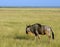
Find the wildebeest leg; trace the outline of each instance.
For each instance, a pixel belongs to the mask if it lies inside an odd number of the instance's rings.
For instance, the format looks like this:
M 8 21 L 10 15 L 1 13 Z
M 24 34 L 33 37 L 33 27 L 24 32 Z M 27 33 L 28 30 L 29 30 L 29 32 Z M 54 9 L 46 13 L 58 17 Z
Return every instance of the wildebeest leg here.
M 37 35 L 35 35 L 35 40 L 39 39 L 41 38 Z
M 40 39 L 40 36 L 38 34 L 38 39 Z
M 48 43 L 50 43 L 50 40 L 51 36 L 49 31 L 45 31 L 47 36 L 48 36 L 48 40 L 49 38 Z
M 35 34 L 36 38 L 37 36 L 39 40 L 40 38 L 38 31 L 36 31 Z

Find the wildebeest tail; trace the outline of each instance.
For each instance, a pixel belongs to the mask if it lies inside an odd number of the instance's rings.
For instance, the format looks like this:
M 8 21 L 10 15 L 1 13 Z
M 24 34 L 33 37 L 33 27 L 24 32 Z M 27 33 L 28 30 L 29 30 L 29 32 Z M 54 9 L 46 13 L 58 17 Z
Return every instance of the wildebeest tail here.
M 54 33 L 52 31 L 52 39 L 54 39 Z
M 51 29 L 52 33 L 52 39 L 54 39 L 54 33 Z

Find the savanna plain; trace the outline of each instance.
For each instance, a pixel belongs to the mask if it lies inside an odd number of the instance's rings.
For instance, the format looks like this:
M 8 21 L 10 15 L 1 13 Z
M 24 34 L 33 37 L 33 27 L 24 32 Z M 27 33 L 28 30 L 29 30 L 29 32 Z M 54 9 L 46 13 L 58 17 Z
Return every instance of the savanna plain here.
M 0 47 L 60 47 L 60 8 L 0 8 Z M 50 43 L 48 43 L 48 37 L 45 35 L 39 35 L 41 36 L 40 40 L 37 39 L 36 41 L 35 38 L 34 34 L 31 34 L 27 35 L 26 32 L 26 26 L 30 24 L 31 24 L 31 25 L 35 23 L 39 23 L 45 25 L 51 26 L 52 29 L 54 33 L 55 37 L 54 41 L 51 37 Z

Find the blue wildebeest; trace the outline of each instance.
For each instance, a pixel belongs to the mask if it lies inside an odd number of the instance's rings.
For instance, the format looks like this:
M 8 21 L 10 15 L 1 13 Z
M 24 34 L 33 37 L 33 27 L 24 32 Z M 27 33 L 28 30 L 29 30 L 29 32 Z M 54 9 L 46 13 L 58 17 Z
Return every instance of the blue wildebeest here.
M 54 33 L 51 28 L 51 27 L 46 25 L 42 25 L 38 23 L 35 23 L 37 24 L 29 25 L 26 27 L 26 34 L 29 34 L 29 32 L 33 33 L 36 37 L 37 35 L 40 40 L 39 34 L 42 35 L 47 35 L 50 41 L 51 35 L 52 32 L 52 39 L 54 39 Z

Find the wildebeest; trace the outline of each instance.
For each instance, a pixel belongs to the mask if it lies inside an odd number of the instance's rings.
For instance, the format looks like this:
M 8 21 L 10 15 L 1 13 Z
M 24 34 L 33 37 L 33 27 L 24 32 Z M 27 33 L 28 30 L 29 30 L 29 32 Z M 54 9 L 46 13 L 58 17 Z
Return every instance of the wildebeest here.
M 39 37 L 40 39 L 39 34 L 42 35 L 47 35 L 49 38 L 50 40 L 51 36 L 51 31 L 52 33 L 52 39 L 54 39 L 54 33 L 51 28 L 51 27 L 46 25 L 42 25 L 38 23 L 36 23 L 32 25 L 28 25 L 26 28 L 26 34 L 28 34 L 30 32 L 34 34 L 36 35 L 34 36 L 38 36 L 38 39 Z

